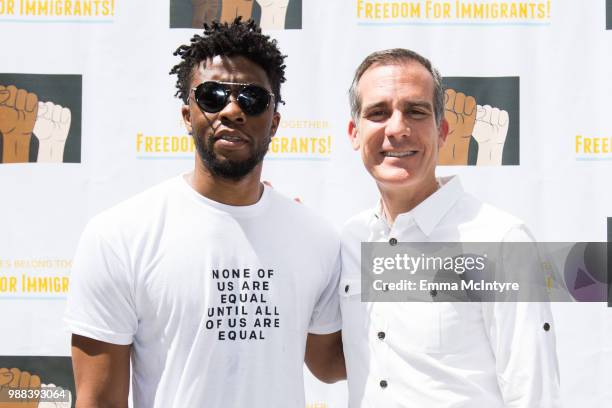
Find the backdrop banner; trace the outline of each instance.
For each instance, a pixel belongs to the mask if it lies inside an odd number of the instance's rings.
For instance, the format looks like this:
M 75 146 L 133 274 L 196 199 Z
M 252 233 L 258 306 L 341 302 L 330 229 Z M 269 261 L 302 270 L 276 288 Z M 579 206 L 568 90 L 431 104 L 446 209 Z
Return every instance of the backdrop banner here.
M 74 252 L 85 223 L 95 214 L 151 186 L 193 168 L 195 149 L 180 116 L 181 101 L 175 97 L 175 77 L 167 74 L 178 59 L 171 53 L 200 31 L 203 23 L 218 19 L 229 22 L 237 15 L 255 19 L 287 55 L 287 81 L 283 86 L 282 121 L 264 163 L 264 179 L 288 197 L 299 197 L 339 230 L 348 218 L 377 203 L 377 188 L 346 137 L 349 117 L 348 91 L 355 68 L 367 54 L 377 50 L 400 47 L 412 49 L 428 57 L 441 72 L 448 90 L 444 113 L 452 132 L 440 156 L 439 176 L 458 174 L 467 192 L 523 219 L 540 242 L 605 242 L 611 239 L 612 189 L 608 188 L 612 171 L 612 127 L 608 111 L 612 85 L 612 1 L 506 0 L 335 0 L 177 0 L 155 1 L 95 0 L 0 0 L 0 219 L 0 370 L 14 368 L 74 393 L 70 355 L 70 336 L 62 322 Z M 590 408 L 609 406 L 612 399 L 612 313 L 606 302 L 553 303 L 564 406 Z M 305 369 L 308 408 L 346 408 L 346 381 L 329 386 L 319 382 Z M 577 254 L 575 271 L 551 275 L 552 284 L 573 290 L 579 276 L 600 276 Z M 13 90 L 24 90 L 25 101 L 7 97 Z M 469 97 L 476 101 L 473 107 L 459 103 Z

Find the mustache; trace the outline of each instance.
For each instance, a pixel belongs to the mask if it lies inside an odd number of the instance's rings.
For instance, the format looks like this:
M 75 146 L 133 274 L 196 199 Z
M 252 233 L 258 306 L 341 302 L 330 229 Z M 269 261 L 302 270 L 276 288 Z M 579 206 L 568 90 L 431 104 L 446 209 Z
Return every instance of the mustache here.
M 216 127 L 214 122 L 209 119 L 208 115 L 204 114 L 204 116 L 209 126 L 212 131 L 210 138 L 212 142 L 217 141 L 223 137 L 216 134 L 223 124 L 224 125 L 229 128 L 234 129 L 239 131 L 245 136 L 249 139 L 252 139 L 251 135 L 246 133 L 244 130 L 235 127 L 231 121 L 226 121 L 220 120 Z

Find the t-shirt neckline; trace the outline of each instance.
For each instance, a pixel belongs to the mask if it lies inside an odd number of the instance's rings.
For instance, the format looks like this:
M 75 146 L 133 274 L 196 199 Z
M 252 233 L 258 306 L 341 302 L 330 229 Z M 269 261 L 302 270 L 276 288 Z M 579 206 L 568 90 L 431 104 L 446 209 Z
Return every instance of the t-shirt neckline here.
M 204 196 L 197 192 L 188 182 L 186 178 L 188 172 L 184 172 L 178 176 L 178 184 L 181 189 L 194 199 L 203 205 L 228 214 L 239 217 L 251 217 L 260 214 L 268 205 L 270 193 L 270 189 L 267 185 L 263 185 L 264 189 L 262 194 L 257 202 L 251 205 L 241 206 L 233 206 L 215 201 Z

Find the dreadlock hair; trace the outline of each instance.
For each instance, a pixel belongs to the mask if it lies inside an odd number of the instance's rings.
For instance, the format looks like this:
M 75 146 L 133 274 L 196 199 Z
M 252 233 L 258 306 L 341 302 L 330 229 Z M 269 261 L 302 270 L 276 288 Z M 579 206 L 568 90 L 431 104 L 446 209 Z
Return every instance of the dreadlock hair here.
M 261 30 L 252 19 L 242 23 L 241 17 L 237 17 L 231 24 L 214 21 L 210 24 L 204 22 L 204 36 L 194 35 L 190 41 L 190 45 L 182 45 L 172 54 L 181 57 L 182 61 L 172 68 L 170 75 L 177 75 L 176 89 L 178 89 L 175 95 L 183 100 L 187 104 L 190 91 L 190 85 L 194 68 L 202 61 L 215 56 L 243 56 L 261 67 L 266 73 L 272 87 L 272 91 L 275 96 L 275 111 L 282 100 L 280 92 L 281 83 L 285 82 L 285 67 L 283 63 L 286 56 L 282 55 L 277 45 L 277 41 L 261 33 Z

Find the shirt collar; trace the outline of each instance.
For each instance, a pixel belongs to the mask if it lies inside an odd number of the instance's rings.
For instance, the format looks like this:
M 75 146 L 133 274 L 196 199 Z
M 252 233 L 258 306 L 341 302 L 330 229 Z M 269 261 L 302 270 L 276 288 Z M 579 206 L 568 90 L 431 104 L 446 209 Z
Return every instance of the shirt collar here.
M 410 211 L 405 213 L 399 214 L 396 218 L 393 227 L 394 230 L 402 230 L 414 221 L 419 228 L 426 236 L 430 235 L 445 215 L 455 204 L 459 199 L 464 191 L 458 176 L 452 176 L 437 178 L 439 189 Z M 382 222 L 388 226 L 382 206 L 382 200 L 379 200 L 374 212 L 373 219 L 377 222 Z

